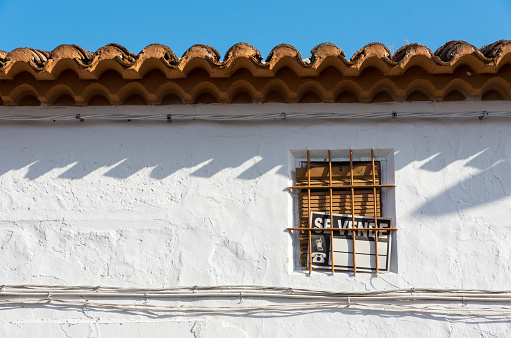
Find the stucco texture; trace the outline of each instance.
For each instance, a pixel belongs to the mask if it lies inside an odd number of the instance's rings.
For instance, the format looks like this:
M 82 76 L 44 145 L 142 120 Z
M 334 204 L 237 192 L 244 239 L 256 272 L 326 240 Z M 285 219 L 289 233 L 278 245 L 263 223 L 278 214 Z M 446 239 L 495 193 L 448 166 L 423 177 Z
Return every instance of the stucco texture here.
M 508 124 L 498 120 L 453 121 L 445 119 L 343 123 L 295 122 L 279 121 L 263 123 L 88 123 L 0 124 L 0 272 L 3 284 L 94 285 L 151 287 L 166 287 L 178 285 L 260 285 L 344 290 L 377 290 L 420 287 L 432 288 L 509 289 L 510 226 L 509 219 L 511 184 L 508 178 L 511 167 L 511 137 Z M 289 158 L 294 149 L 392 149 L 395 181 L 395 222 L 399 230 L 395 236 L 393 272 L 384 275 L 316 272 L 309 276 L 307 271 L 297 266 L 292 237 L 285 229 L 294 222 L 291 193 L 285 188 L 291 184 Z M 493 321 L 482 318 L 466 320 L 343 309 L 290 316 L 271 315 L 237 316 L 159 317 L 87 310 L 13 307 L 0 309 L 0 336 L 34 335 L 58 337 L 74 336 L 208 336 L 294 336 L 307 332 L 311 336 L 510 336 L 511 327 L 508 321 Z

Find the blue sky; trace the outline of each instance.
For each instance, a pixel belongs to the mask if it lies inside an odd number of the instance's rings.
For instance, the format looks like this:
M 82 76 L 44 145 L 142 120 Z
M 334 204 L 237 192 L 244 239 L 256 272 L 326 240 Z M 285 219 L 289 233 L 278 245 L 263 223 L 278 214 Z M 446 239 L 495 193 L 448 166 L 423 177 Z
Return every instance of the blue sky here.
M 298 48 L 304 58 L 309 57 L 311 48 L 322 42 L 332 42 L 341 48 L 349 59 L 354 52 L 368 43 L 376 41 L 385 44 L 395 51 L 407 41 L 425 44 L 433 51 L 449 40 L 464 40 L 478 47 L 502 39 L 511 39 L 511 0 L 461 1 L 358 1 L 277 1 L 150 1 L 95 1 L 67 1 L 0 0 L 0 21 L 2 29 L 0 36 L 0 50 L 9 51 L 18 47 L 27 47 L 50 50 L 61 44 L 77 44 L 91 51 L 111 42 L 120 43 L 136 54 L 150 43 L 165 43 L 180 57 L 189 46 L 198 43 L 212 45 L 223 56 L 230 46 L 241 41 L 252 44 L 266 57 L 273 47 L 280 43 L 289 43 Z

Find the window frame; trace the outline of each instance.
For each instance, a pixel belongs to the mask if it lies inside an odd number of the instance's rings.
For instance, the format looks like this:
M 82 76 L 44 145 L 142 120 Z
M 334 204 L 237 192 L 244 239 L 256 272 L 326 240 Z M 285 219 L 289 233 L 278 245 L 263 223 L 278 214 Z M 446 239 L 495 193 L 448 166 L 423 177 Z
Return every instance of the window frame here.
M 310 186 L 304 189 L 304 185 L 297 185 L 296 168 L 302 167 L 302 163 L 329 163 L 328 171 L 329 183 L 319 187 L 326 192 L 336 190 L 336 185 L 332 185 L 331 169 L 333 165 L 340 165 L 340 162 L 349 163 L 350 171 L 350 183 L 345 187 L 337 187 L 341 189 L 350 191 L 353 197 L 355 189 L 373 189 L 373 197 L 377 198 L 379 189 L 380 207 L 380 215 L 368 216 L 368 213 L 363 217 L 391 218 L 390 228 L 372 228 L 364 231 L 373 231 L 377 233 L 390 230 L 392 234 L 388 244 L 393 249 L 395 226 L 395 211 L 394 174 L 393 149 L 343 149 L 341 150 L 291 150 L 289 161 L 289 174 L 292 203 L 292 216 L 289 231 L 294 234 L 292 241 L 294 268 L 303 270 L 300 246 L 301 248 L 300 233 L 308 230 L 309 244 L 307 254 L 307 263 L 306 268 L 311 275 L 313 268 L 326 271 L 331 269 L 332 275 L 337 271 L 351 271 L 355 274 L 357 273 L 355 249 L 353 253 L 353 269 L 341 268 L 332 264 L 325 268 L 313 267 L 311 252 L 311 237 L 312 231 L 310 209 L 308 217 L 309 225 L 304 230 L 300 222 L 298 195 L 300 191 L 310 191 L 317 187 Z M 375 174 L 370 185 L 353 184 L 353 171 L 356 162 L 370 162 L 374 169 L 376 162 L 380 164 L 379 185 L 376 181 Z M 376 269 L 368 269 L 358 270 L 361 272 L 380 273 L 378 265 L 378 250 L 375 254 L 376 264 Z M 332 205 L 328 206 L 322 212 L 330 214 L 332 220 Z M 359 213 L 354 212 L 354 206 L 352 206 L 351 217 L 364 216 Z M 332 240 L 334 229 L 330 230 L 322 230 L 322 232 L 330 232 Z M 349 228 L 353 234 L 361 228 Z M 333 245 L 330 245 L 331 255 L 333 260 Z M 391 271 L 391 267 L 387 266 L 386 272 Z M 395 262 L 395 255 L 393 255 L 391 260 Z M 357 241 L 353 237 L 354 245 Z M 379 243 L 375 242 L 376 249 Z

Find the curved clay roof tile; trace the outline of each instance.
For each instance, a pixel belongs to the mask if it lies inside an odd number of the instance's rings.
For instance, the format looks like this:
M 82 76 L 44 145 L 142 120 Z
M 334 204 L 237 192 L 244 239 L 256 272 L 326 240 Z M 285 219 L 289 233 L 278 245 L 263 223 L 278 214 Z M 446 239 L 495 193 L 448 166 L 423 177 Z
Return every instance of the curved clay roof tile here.
M 373 42 L 368 44 L 354 53 L 350 60 L 352 63 L 356 63 L 370 57 L 377 57 L 383 59 L 389 63 L 394 64 L 391 58 L 391 54 L 389 50 L 386 46 L 381 43 Z
M 393 61 L 398 63 L 409 58 L 413 56 L 420 55 L 425 56 L 429 58 L 434 55 L 429 48 L 421 44 L 417 43 L 412 43 L 401 47 L 394 54 L 392 58 Z
M 51 53 L 50 58 L 56 62 L 65 59 L 75 59 L 81 66 L 88 67 L 92 63 L 94 54 L 84 49 L 79 46 L 73 44 L 67 45 L 69 44 L 64 44 L 56 47 Z
M 214 63 L 220 63 L 220 55 L 218 51 L 214 48 L 210 46 L 201 44 L 197 44 L 192 46 L 187 50 L 184 53 L 181 59 L 181 62 L 194 58 L 203 58 L 208 59 Z
M 483 46 L 480 50 L 483 55 L 488 58 L 495 58 L 499 56 L 507 51 L 511 50 L 511 40 L 501 40 L 494 42 L 494 43 Z
M 95 52 L 93 63 L 99 62 L 103 60 L 114 60 L 118 61 L 122 65 L 130 67 L 135 61 L 136 55 L 130 52 L 124 47 L 117 44 L 112 43 L 104 46 L 100 48 Z
M 253 46 L 247 43 L 241 42 L 232 46 L 226 53 L 224 57 L 224 63 L 226 63 L 237 58 L 252 58 L 260 64 L 263 58 L 260 52 Z
M 7 55 L 4 60 L 7 61 L 28 63 L 33 69 L 38 70 L 42 70 L 48 60 L 49 56 L 49 52 L 41 50 L 30 48 L 17 48 L 6 54 Z
M 333 56 L 345 59 L 345 53 L 338 47 L 334 44 L 329 42 L 325 42 L 317 45 L 311 51 L 311 57 L 309 58 L 311 65 L 317 62 L 319 63 L 323 60 L 330 56 Z
M 439 57 L 441 61 L 448 63 L 461 56 L 465 55 L 479 52 L 477 48 L 470 44 L 464 41 L 450 41 L 445 44 L 439 48 L 435 51 L 434 55 Z
M 150 44 L 141 51 L 138 56 L 139 59 L 146 59 L 151 58 L 160 59 L 166 63 L 170 67 L 176 67 L 179 63 L 179 58 L 175 54 L 172 49 L 165 45 L 161 44 Z
M 294 58 L 302 62 L 302 58 L 300 52 L 293 46 L 289 44 L 279 44 L 272 49 L 265 61 L 265 62 L 270 63 L 276 63 L 281 59 L 286 56 L 289 57 Z

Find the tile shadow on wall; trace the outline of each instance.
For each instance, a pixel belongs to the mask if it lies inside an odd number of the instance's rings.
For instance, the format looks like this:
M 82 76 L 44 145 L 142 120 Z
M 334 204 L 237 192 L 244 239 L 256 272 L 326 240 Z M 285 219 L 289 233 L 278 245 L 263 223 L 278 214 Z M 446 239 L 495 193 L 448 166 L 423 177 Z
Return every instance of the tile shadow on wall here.
M 36 180 L 56 169 L 61 169 L 58 179 L 82 179 L 99 170 L 104 170 L 103 176 L 119 179 L 126 179 L 149 167 L 151 179 L 162 180 L 183 169 L 189 169 L 191 176 L 209 178 L 226 169 L 233 169 L 233 178 L 244 180 L 256 179 L 272 170 L 278 175 L 287 176 L 287 146 L 275 144 L 275 138 L 264 138 L 252 131 L 253 125 L 217 128 L 212 133 L 206 124 L 195 128 L 159 126 L 148 124 L 140 124 L 128 129 L 121 124 L 97 125 L 83 133 L 87 125 L 61 127 L 52 125 L 42 129 L 36 125 L 10 126 L 3 129 L 0 135 L 0 176 L 12 170 L 26 169 L 25 179 Z M 445 189 L 441 194 L 425 202 L 413 212 L 417 215 L 425 213 L 435 215 L 451 213 L 507 198 L 511 193 L 509 185 L 503 180 L 511 170 L 511 163 L 507 157 L 507 148 L 502 144 L 487 144 L 483 141 L 470 143 L 471 149 L 461 149 L 459 144 L 446 144 L 444 150 L 440 149 L 432 156 L 430 147 L 418 147 L 413 148 L 413 156 L 402 151 L 396 152 L 395 159 L 396 172 L 409 165 L 422 163 L 415 169 L 439 173 L 457 161 L 465 161 L 464 166 L 476 169 L 474 174 Z M 281 127 L 268 125 L 265 129 L 268 133 L 279 133 Z
M 148 133 L 146 127 L 135 128 L 133 133 L 127 134 L 120 129 L 112 133 L 108 128 L 94 128 L 93 134 L 76 132 L 76 127 L 72 126 L 56 131 L 54 128 L 38 129 L 36 133 L 31 133 L 20 142 L 9 142 L 9 134 L 3 133 L 4 141 L 0 147 L 0 156 L 5 160 L 0 162 L 0 176 L 11 170 L 27 169 L 25 178 L 35 180 L 53 170 L 67 168 L 57 177 L 61 179 L 81 179 L 103 168 L 110 168 L 102 175 L 119 179 L 126 179 L 143 169 L 150 168 L 150 177 L 159 180 L 164 179 L 184 168 L 192 168 L 191 176 L 209 178 L 225 169 L 239 168 L 236 178 L 247 180 L 255 179 L 280 165 L 271 159 L 265 159 L 261 151 L 261 144 L 249 135 L 217 136 L 205 137 L 202 143 L 195 142 L 196 135 L 187 135 L 184 129 L 173 128 L 171 136 L 168 128 L 153 128 Z M 281 175 L 287 175 L 285 168 L 280 167 L 277 173 Z M 286 163 L 287 157 L 283 156 L 282 163 Z M 20 130 L 26 133 L 26 128 Z

